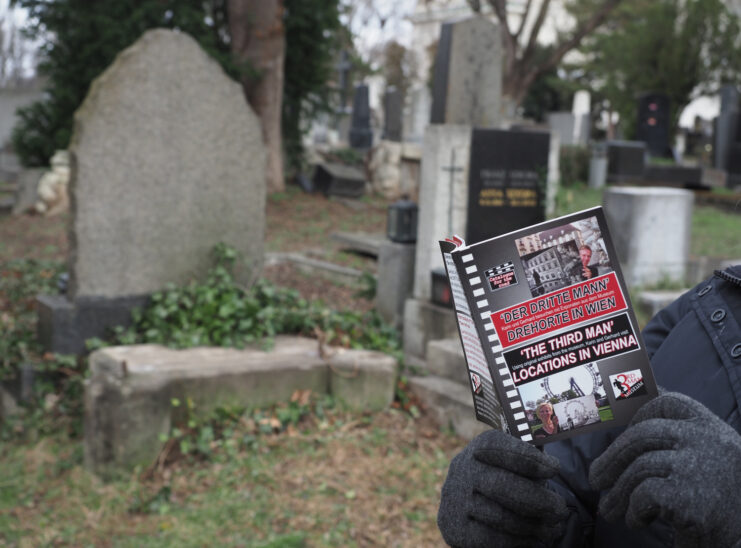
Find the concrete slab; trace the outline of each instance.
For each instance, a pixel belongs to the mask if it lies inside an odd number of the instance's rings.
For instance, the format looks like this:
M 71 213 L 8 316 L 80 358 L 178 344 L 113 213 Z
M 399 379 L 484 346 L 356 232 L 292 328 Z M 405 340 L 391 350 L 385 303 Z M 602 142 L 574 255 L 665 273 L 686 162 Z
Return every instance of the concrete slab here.
M 405 303 L 404 314 L 403 348 L 406 362 L 411 358 L 425 359 L 428 341 L 446 338 L 452 338 L 458 336 L 458 329 L 454 311 L 449 308 L 443 307 L 421 299 L 408 299 Z
M 379 352 L 347 350 L 325 359 L 319 355 L 317 342 L 306 337 L 276 337 L 274 348 L 268 351 L 257 349 L 199 348 L 175 350 L 156 345 L 110 347 L 96 351 L 90 357 L 91 376 L 85 383 L 85 460 L 87 468 L 106 478 L 139 466 L 150 466 L 161 451 L 160 435 L 169 433 L 183 409 L 170 405 L 173 398 L 194 403 L 193 415 L 204 417 L 220 407 L 258 408 L 289 400 L 295 390 L 308 390 L 320 394 L 328 394 L 333 388 L 351 407 L 374 410 L 381 409 L 392 401 L 396 369 L 395 360 Z M 353 379 L 344 378 L 352 372 Z
M 491 428 L 487 425 L 480 422 L 475 418 L 475 414 L 472 395 L 470 389 L 448 379 L 433 376 L 413 377 L 409 379 L 409 385 L 416 396 L 420 398 L 428 411 L 432 413 L 440 425 L 449 427 L 457 434 L 466 439 L 472 439 L 482 432 Z
M 331 239 L 340 243 L 346 249 L 375 257 L 378 257 L 381 247 L 387 240 L 386 235 L 379 233 L 353 232 L 335 232 L 330 234 Z
M 356 411 L 377 411 L 387 408 L 393 402 L 397 371 L 397 363 L 395 359 L 389 356 L 370 351 L 341 349 L 328 358 L 330 372 L 329 377 L 330 393 L 349 408 Z
M 324 275 L 337 282 L 347 284 L 354 284 L 363 276 L 363 271 L 354 268 L 341 266 L 327 261 L 310 257 L 300 253 L 288 253 L 270 253 L 266 255 L 265 265 L 270 266 L 283 263 L 292 263 L 299 269 L 310 274 L 317 274 Z
M 428 371 L 432 375 L 443 377 L 468 387 L 470 381 L 467 372 L 467 367 L 463 351 L 459 337 L 429 341 L 427 345 L 426 359 Z

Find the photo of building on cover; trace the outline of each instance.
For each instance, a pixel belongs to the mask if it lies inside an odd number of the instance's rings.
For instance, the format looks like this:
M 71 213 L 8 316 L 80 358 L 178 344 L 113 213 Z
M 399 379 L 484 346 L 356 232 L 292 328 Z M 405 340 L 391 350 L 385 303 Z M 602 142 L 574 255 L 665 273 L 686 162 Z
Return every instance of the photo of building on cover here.
M 537 297 L 607 273 L 612 270 L 598 222 L 595 216 L 526 236 L 515 241 L 522 265 L 525 272 L 532 296 Z

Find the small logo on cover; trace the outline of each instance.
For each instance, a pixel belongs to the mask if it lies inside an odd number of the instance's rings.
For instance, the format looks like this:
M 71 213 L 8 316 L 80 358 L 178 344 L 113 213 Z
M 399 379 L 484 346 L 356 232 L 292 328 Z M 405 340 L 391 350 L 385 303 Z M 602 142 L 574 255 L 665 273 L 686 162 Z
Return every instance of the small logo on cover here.
M 485 271 L 485 275 L 489 283 L 490 289 L 494 291 L 517 284 L 517 281 L 513 262 L 509 261 Z
M 473 392 L 477 395 L 480 395 L 483 389 L 482 381 L 479 375 L 475 373 L 470 372 L 472 387 Z
M 609 380 L 612 387 L 614 396 L 618 400 L 623 400 L 636 395 L 646 394 L 647 392 L 641 371 L 637 369 L 609 376 Z

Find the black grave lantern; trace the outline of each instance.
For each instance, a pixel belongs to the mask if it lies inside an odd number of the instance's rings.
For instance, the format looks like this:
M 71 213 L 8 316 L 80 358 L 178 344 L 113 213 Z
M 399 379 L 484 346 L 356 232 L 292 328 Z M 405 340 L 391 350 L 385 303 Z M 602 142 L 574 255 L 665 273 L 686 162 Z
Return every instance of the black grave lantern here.
M 411 201 L 406 196 L 389 206 L 387 218 L 387 236 L 391 241 L 399 243 L 412 243 L 416 242 L 417 237 L 418 205 Z

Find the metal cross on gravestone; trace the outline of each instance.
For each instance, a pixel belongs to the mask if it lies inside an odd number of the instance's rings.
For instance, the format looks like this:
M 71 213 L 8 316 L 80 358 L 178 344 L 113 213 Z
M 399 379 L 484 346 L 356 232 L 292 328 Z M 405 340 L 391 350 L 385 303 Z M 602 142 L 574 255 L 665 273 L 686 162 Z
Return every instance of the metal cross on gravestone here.
M 461 166 L 456 166 L 456 152 L 454 148 L 451 151 L 450 165 L 442 167 L 442 171 L 446 171 L 450 174 L 449 181 L 449 193 L 448 216 L 448 235 L 453 236 L 453 221 L 454 183 L 455 173 L 460 173 L 465 169 Z

